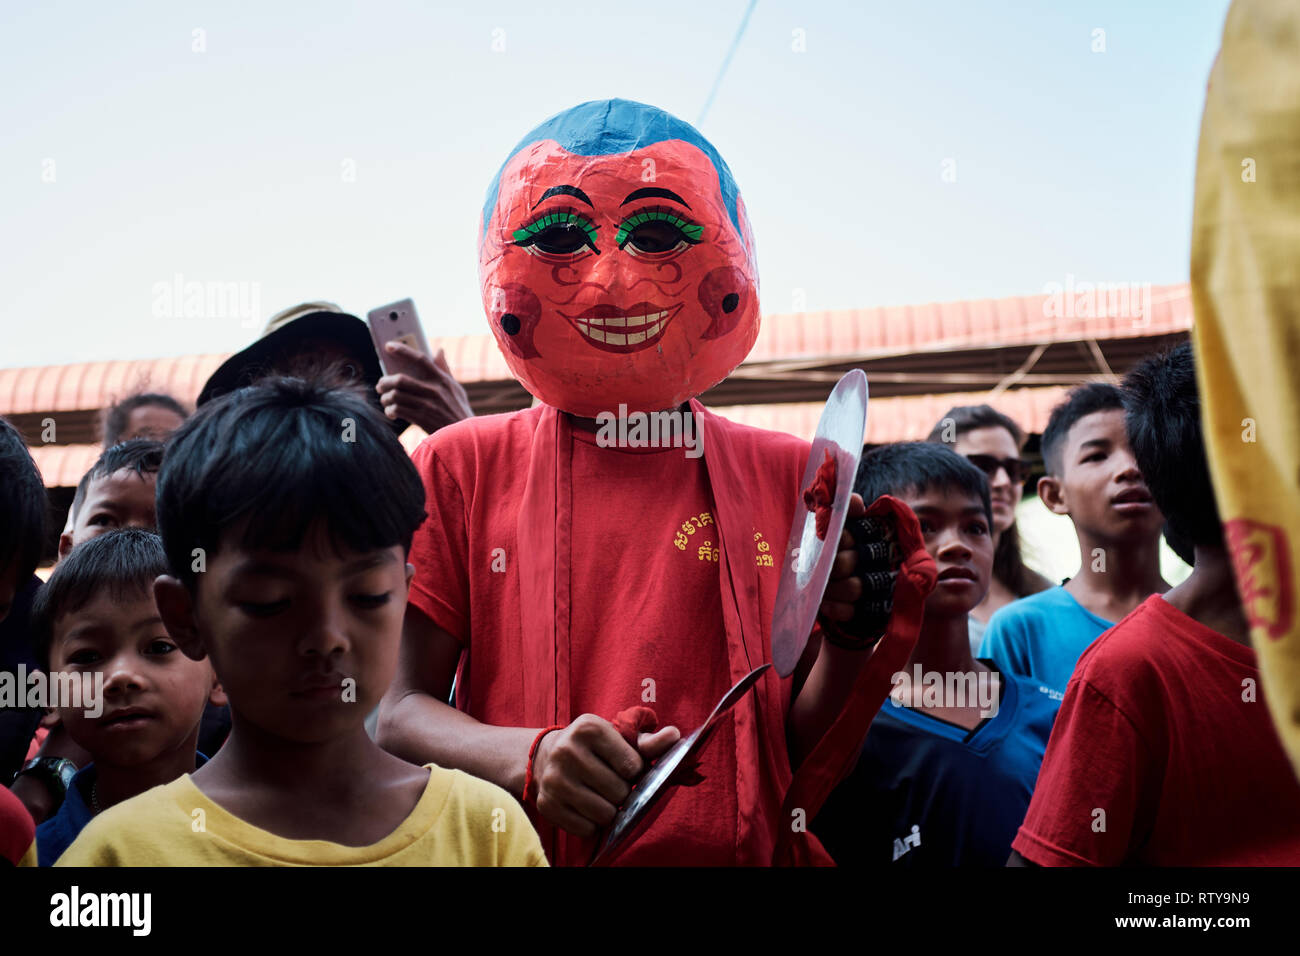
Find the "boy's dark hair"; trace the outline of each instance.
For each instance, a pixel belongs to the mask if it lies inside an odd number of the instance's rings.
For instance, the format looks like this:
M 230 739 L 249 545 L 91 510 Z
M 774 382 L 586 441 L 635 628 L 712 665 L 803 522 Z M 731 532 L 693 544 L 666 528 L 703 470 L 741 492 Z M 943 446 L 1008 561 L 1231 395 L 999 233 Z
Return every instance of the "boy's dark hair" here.
M 42 669 L 49 670 L 54 627 L 60 617 L 79 610 L 104 592 L 116 603 L 147 593 L 152 598 L 152 585 L 157 577 L 169 573 L 161 539 L 155 532 L 132 528 L 104 532 L 74 548 L 56 567 L 34 599 L 31 615 L 31 629 L 34 652 Z
M 157 486 L 157 520 L 173 573 L 192 589 L 195 581 L 195 548 L 209 558 L 218 551 L 224 533 L 241 524 L 239 546 L 246 550 L 292 551 L 299 548 L 310 526 L 323 519 L 333 546 L 368 552 L 400 544 L 408 554 L 413 534 L 425 517 L 423 484 L 416 469 L 387 422 L 354 389 L 280 376 L 228 393 L 205 404 L 170 438 Z
M 1078 386 L 1070 391 L 1064 400 L 1052 410 L 1048 423 L 1042 434 L 1040 449 L 1048 475 L 1061 476 L 1063 469 L 1063 455 L 1067 436 L 1072 427 L 1082 418 L 1093 413 L 1110 410 L 1123 410 L 1124 406 L 1119 388 L 1109 383 L 1095 382 Z
M 71 508 L 71 514 L 74 520 L 84 502 L 91 481 L 97 478 L 107 477 L 123 470 L 133 470 L 142 480 L 146 474 L 156 474 L 160 469 L 163 456 L 164 446 L 161 442 L 145 438 L 137 438 L 116 444 L 106 449 L 82 478 L 77 487 Z
M 131 413 L 137 408 L 151 406 L 165 408 L 175 413 L 183 420 L 187 418 L 188 414 L 182 405 L 169 394 L 147 392 L 132 395 L 111 406 L 105 413 L 103 428 L 103 445 L 107 448 L 119 443 L 128 426 Z
M 0 572 L 16 564 L 18 573 L 17 584 L 21 590 L 39 562 L 45 538 L 48 509 L 48 500 L 41 475 L 21 435 L 7 420 L 0 418 Z
M 921 492 L 937 489 L 958 489 L 980 500 L 991 532 L 992 516 L 989 482 L 981 470 L 943 444 L 927 442 L 899 442 L 878 447 L 865 454 L 861 459 L 853 488 L 868 505 L 882 494 L 899 495 L 910 490 Z
M 982 428 L 1001 427 L 1010 434 L 1018 450 L 1022 449 L 1025 438 L 1023 430 L 1013 419 L 986 404 L 952 407 L 935 425 L 926 440 L 934 443 L 945 444 L 949 422 L 953 432 L 950 440 L 954 440 L 971 431 Z M 992 575 L 1018 597 L 1024 597 L 1043 589 L 1042 580 L 1032 573 L 1023 560 L 1017 525 L 1015 521 L 999 535 L 994 551 Z
M 1219 546 L 1222 541 L 1221 525 L 1208 466 L 1202 432 L 1194 359 L 1191 344 L 1187 343 L 1146 359 L 1127 374 L 1122 384 L 1126 413 L 1126 429 L 1135 460 L 1158 507 L 1166 518 L 1170 541 L 1189 541 L 1192 545 Z

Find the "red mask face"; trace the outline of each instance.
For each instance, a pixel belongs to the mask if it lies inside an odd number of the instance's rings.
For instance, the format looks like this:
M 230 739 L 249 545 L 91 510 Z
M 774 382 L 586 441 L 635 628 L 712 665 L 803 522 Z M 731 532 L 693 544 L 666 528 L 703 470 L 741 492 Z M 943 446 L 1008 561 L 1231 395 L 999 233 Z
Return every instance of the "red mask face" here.
M 738 231 L 727 212 L 714 165 L 700 149 L 681 140 L 666 140 L 624 154 L 582 157 L 569 153 L 552 140 L 539 141 L 518 152 L 501 172 L 498 196 L 480 248 L 480 273 L 484 306 L 494 335 L 514 375 L 540 400 L 576 415 L 593 418 L 601 412 L 664 410 L 674 408 L 720 382 L 745 358 L 757 337 L 759 322 L 756 264 L 743 202 L 736 196 Z

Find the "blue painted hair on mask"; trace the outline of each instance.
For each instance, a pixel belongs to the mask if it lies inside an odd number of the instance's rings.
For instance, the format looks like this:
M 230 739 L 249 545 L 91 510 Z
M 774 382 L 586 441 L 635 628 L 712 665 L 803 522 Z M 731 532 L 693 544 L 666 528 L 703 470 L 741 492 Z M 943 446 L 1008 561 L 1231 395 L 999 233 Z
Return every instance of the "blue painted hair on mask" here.
M 546 140 L 554 140 L 570 154 L 582 156 L 603 156 L 627 153 L 664 141 L 681 140 L 698 148 L 708 157 L 719 177 L 722 197 L 730 219 L 743 244 L 745 238 L 739 222 L 737 206 L 738 191 L 728 166 L 712 145 L 694 126 L 656 107 L 620 98 L 587 102 L 552 116 L 525 135 L 513 149 L 495 176 L 489 188 L 484 208 L 480 241 L 484 239 L 499 193 L 501 173 L 513 158 L 527 146 Z

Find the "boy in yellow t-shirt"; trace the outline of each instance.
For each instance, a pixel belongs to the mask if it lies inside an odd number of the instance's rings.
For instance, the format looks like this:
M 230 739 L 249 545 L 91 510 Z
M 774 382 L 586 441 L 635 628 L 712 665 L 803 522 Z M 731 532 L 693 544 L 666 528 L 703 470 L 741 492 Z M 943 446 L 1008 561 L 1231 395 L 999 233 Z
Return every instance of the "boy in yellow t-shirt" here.
M 58 865 L 546 865 L 539 839 L 515 799 L 494 785 L 457 771 L 408 764 L 380 749 L 363 726 L 394 675 L 412 566 L 406 563 L 413 532 L 424 517 L 422 481 L 391 430 L 359 393 L 279 378 L 232 393 L 205 406 L 177 432 L 169 445 L 157 483 L 157 517 L 172 573 L 158 578 L 153 591 L 166 628 L 186 656 L 209 658 L 230 702 L 233 729 L 223 749 L 198 771 L 119 804 L 95 818 L 60 859 Z

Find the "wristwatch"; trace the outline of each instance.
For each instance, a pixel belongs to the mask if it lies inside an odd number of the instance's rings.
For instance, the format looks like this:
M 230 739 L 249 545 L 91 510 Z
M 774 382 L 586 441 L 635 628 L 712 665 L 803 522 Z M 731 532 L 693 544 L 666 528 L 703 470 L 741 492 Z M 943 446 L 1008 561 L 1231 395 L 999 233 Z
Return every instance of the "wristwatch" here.
M 57 803 L 61 803 L 65 796 L 73 778 L 78 769 L 73 761 L 67 758 L 47 757 L 37 757 L 27 762 L 15 776 L 15 780 L 26 774 L 30 774 L 41 780 L 47 786 Z

